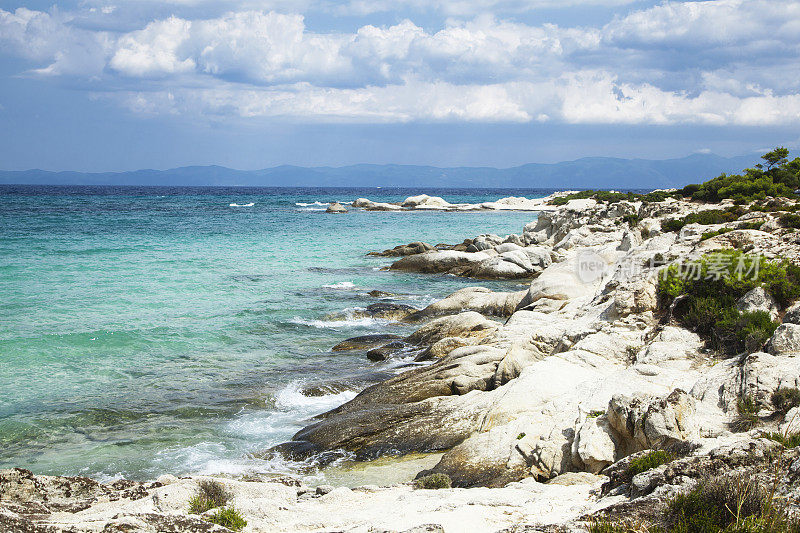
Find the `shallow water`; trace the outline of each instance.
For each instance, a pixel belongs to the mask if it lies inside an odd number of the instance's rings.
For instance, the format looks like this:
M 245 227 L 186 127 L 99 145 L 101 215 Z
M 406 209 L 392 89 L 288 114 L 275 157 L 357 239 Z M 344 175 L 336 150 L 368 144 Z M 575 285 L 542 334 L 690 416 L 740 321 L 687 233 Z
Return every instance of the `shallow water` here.
M 366 319 L 330 321 L 324 315 L 376 302 L 365 293 L 374 289 L 400 294 L 394 301 L 420 307 L 472 283 L 499 289 L 519 289 L 516 282 L 478 282 L 447 276 L 429 276 L 380 271 L 390 260 L 364 255 L 414 240 L 454 243 L 481 233 L 516 234 L 536 215 L 517 212 L 351 212 L 343 216 L 323 213 L 328 201 L 350 202 L 358 197 L 395 202 L 420 191 L 395 189 L 322 189 L 27 187 L 1 186 L 0 195 L 0 468 L 19 466 L 43 473 L 143 479 L 163 474 L 295 471 L 318 476 L 314 469 L 280 460 L 249 459 L 248 455 L 287 440 L 310 417 L 350 399 L 367 384 L 396 371 L 396 363 L 371 364 L 361 352 L 331 352 L 329 347 L 350 336 L 379 332 L 407 333 L 409 327 Z M 452 202 L 479 202 L 510 196 L 540 197 L 549 190 L 430 190 Z M 328 385 L 327 394 L 309 396 L 302 392 L 313 385 Z

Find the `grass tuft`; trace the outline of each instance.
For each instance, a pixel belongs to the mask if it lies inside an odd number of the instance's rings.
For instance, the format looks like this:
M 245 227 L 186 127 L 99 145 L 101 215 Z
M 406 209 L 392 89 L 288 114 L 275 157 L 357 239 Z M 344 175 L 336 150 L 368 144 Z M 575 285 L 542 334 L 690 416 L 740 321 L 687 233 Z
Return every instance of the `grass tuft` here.
M 447 474 L 439 473 L 434 473 L 415 480 L 414 484 L 416 488 L 427 489 L 436 489 L 451 488 L 451 479 Z
M 227 528 L 234 531 L 238 531 L 247 526 L 247 522 L 239 511 L 232 506 L 229 507 L 221 508 L 212 514 L 206 517 L 206 520 L 213 523 Z
M 653 450 L 631 461 L 628 467 L 628 471 L 631 477 L 670 462 L 678 458 L 672 453 L 665 450 Z
M 198 482 L 198 491 L 189 501 L 189 512 L 192 514 L 201 514 L 211 509 L 225 506 L 231 498 L 231 495 L 227 492 L 222 484 L 216 481 L 210 480 L 202 480 Z

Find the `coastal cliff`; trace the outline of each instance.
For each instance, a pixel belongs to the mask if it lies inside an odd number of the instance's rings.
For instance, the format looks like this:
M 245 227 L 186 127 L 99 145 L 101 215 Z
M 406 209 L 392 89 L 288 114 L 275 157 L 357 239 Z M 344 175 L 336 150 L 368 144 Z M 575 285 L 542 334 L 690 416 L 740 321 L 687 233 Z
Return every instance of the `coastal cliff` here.
M 413 368 L 367 388 L 349 402 L 314 419 L 289 442 L 267 451 L 298 460 L 326 461 L 344 454 L 359 461 L 424 454 L 433 459 L 416 473 L 417 483 L 352 488 L 310 487 L 288 477 L 217 478 L 252 531 L 584 531 L 599 520 L 633 519 L 658 524 L 670 499 L 708 482 L 708 476 L 763 476 L 790 506 L 800 499 L 798 452 L 790 444 L 799 407 L 789 399 L 800 384 L 800 316 L 791 265 L 800 261 L 800 242 L 788 216 L 797 207 L 794 200 L 736 205 L 730 200 L 700 203 L 674 197 L 617 199 L 571 198 L 562 194 L 538 202 L 539 217 L 516 236 L 482 235 L 455 246 L 412 245 L 381 253 L 393 260 L 388 269 L 495 279 L 530 279 L 529 289 L 496 293 L 480 287 L 467 287 L 421 310 L 391 309 L 394 319 L 420 324 L 410 336 L 368 346 L 383 358 L 416 356 Z M 0 529 L 15 531 L 226 531 L 187 509 L 202 477 L 102 484 L 83 478 L 38 477 L 24 470 L 0 471 Z M 700 307 L 723 291 L 731 303 L 702 315 Z M 454 488 L 421 489 L 432 474 Z M 415 196 L 408 205 L 441 203 Z

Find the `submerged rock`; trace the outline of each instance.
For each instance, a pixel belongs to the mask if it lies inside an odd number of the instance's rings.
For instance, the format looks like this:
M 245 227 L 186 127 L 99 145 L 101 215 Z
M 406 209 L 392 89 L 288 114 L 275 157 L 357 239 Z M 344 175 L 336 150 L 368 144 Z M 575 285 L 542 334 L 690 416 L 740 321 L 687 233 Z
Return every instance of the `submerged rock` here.
M 344 351 L 368 349 L 383 345 L 390 341 L 401 338 L 399 336 L 391 334 L 376 334 L 370 335 L 359 336 L 347 339 L 335 345 L 332 349 L 332 351 Z

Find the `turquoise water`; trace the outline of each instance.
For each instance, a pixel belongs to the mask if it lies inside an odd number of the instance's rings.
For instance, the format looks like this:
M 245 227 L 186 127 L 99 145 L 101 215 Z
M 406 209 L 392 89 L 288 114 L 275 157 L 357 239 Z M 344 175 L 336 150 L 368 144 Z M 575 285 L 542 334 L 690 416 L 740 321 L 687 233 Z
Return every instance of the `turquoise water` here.
M 443 213 L 435 212 L 351 212 L 345 215 L 326 215 L 315 202 L 350 201 L 361 196 L 380 201 L 397 201 L 420 191 L 372 189 L 61 188 L 0 186 L 0 468 L 19 466 L 43 473 L 143 479 L 166 473 L 228 473 L 285 471 L 307 466 L 252 458 L 248 455 L 287 440 L 310 417 L 347 400 L 367 384 L 396 371 L 397 363 L 370 363 L 362 353 L 330 352 L 331 345 L 351 336 L 380 332 L 407 332 L 409 327 L 369 320 L 326 320 L 325 315 L 375 303 L 366 293 L 374 289 L 401 294 L 394 301 L 421 307 L 459 288 L 478 282 L 447 276 L 412 275 L 380 270 L 389 260 L 364 256 L 367 251 L 380 250 L 415 240 L 454 243 L 481 233 L 515 234 L 536 215 L 516 212 Z M 548 191 L 428 190 L 453 202 L 487 201 L 510 195 L 543 196 Z M 519 288 L 514 282 L 480 282 L 484 286 L 501 289 Z M 308 390 L 321 385 L 325 394 Z

